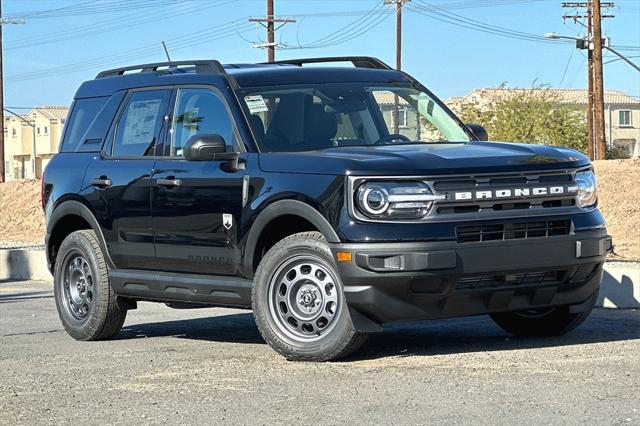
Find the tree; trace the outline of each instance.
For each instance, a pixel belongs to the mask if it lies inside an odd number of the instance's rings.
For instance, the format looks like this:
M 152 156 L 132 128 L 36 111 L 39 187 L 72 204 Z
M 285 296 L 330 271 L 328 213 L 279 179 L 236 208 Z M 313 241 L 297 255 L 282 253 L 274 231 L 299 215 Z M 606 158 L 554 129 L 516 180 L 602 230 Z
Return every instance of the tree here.
M 529 89 L 519 89 L 505 90 L 502 96 L 496 99 L 485 99 L 481 102 L 469 102 L 453 107 L 464 122 L 482 124 L 487 130 L 491 140 L 541 144 L 570 147 L 586 153 L 587 149 L 588 128 L 586 121 L 586 115 L 583 110 L 559 102 L 554 92 L 544 87 L 536 87 Z

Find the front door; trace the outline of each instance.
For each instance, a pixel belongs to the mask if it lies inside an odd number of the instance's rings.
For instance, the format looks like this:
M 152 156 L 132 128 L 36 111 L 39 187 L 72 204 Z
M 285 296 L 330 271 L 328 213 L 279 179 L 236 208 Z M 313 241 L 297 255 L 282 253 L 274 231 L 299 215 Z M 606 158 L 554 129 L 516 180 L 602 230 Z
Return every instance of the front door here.
M 238 247 L 238 228 L 242 211 L 243 171 L 231 172 L 222 169 L 223 162 L 217 161 L 185 161 L 182 155 L 182 148 L 191 137 L 200 134 L 218 134 L 224 138 L 230 150 L 238 151 L 236 132 L 225 102 L 217 92 L 209 88 L 183 88 L 177 90 L 174 112 L 171 119 L 170 135 L 166 145 L 166 157 L 156 161 L 152 178 L 152 212 L 158 270 L 199 274 L 226 275 L 236 275 L 240 262 L 240 251 Z

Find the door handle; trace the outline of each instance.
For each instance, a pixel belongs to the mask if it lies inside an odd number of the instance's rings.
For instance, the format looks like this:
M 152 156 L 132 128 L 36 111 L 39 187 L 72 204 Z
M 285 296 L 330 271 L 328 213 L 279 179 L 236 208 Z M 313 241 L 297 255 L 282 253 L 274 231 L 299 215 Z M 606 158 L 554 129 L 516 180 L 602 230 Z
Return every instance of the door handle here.
M 106 188 L 112 186 L 112 180 L 106 177 L 96 177 L 98 178 L 94 178 L 90 181 L 91 186 L 101 189 Z
M 163 179 L 157 179 L 157 185 L 167 187 L 176 187 L 181 186 L 182 182 L 180 179 L 176 179 L 171 177 Z

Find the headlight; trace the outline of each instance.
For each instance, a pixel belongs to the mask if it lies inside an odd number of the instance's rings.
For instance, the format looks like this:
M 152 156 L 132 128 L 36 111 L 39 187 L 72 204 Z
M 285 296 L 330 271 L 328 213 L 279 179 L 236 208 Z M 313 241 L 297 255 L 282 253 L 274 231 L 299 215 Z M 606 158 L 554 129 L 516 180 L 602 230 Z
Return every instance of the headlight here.
M 423 182 L 415 181 L 371 181 L 363 183 L 356 189 L 355 200 L 358 211 L 367 217 L 373 219 L 415 219 L 427 216 L 436 200 L 445 198 L 445 195 L 435 195 L 429 186 Z
M 577 189 L 576 202 L 579 207 L 588 207 L 594 205 L 597 200 L 596 178 L 593 171 L 589 170 L 587 171 L 583 171 L 576 173 L 576 179 Z

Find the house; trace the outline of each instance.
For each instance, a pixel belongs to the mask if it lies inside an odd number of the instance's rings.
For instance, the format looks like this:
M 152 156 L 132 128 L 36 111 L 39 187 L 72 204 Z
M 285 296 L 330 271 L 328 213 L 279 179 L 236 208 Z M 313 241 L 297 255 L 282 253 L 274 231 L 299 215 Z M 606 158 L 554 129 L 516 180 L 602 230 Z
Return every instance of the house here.
M 45 167 L 51 157 L 58 152 L 59 143 L 69 108 L 64 106 L 44 106 L 34 108 L 26 114 L 19 116 L 5 115 L 4 131 L 5 135 L 5 171 L 7 180 L 40 178 Z M 33 161 L 34 137 L 35 139 L 35 177 L 33 169 L 34 165 Z
M 640 99 L 616 90 L 605 90 L 604 96 L 605 118 L 605 133 L 608 146 L 617 148 L 622 151 L 628 156 L 640 157 Z M 480 108 L 522 92 L 538 91 L 546 91 L 560 104 L 573 106 L 586 112 L 588 101 L 588 91 L 584 89 L 572 89 L 536 88 L 531 89 L 513 88 L 487 88 L 474 90 L 463 96 L 450 98 L 446 103 L 453 109 L 460 105 L 468 103 L 476 103 Z

